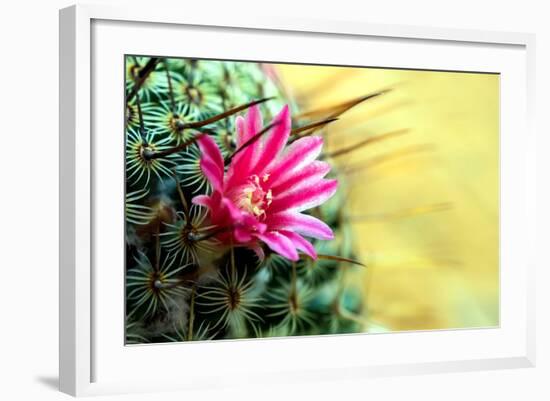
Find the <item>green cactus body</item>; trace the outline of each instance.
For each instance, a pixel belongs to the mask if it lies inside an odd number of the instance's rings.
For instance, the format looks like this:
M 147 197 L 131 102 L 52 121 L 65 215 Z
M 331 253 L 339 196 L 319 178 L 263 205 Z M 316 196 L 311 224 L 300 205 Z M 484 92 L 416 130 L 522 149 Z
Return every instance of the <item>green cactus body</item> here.
M 319 257 L 315 260 L 300 253 L 299 261 L 292 261 L 263 246 L 264 259 L 248 247 L 223 243 L 219 238 L 224 229 L 215 228 L 205 207 L 191 203 L 194 197 L 211 193 L 212 187 L 201 168 L 202 153 L 195 139 L 200 135 L 207 135 L 213 138 L 226 161 L 237 151 L 235 117 L 247 113 L 247 106 L 232 114 L 236 107 L 267 98 L 258 105 L 265 123 L 270 122 L 285 104 L 290 104 L 293 115 L 307 106 L 287 97 L 279 82 L 259 63 L 181 59 L 161 59 L 128 56 L 126 60 L 127 79 L 126 132 L 126 337 L 127 344 L 284 336 L 354 333 L 364 331 L 363 294 L 348 278 L 353 272 L 364 267 L 354 265 L 353 241 L 344 213 L 345 179 L 333 165 L 329 177 L 338 178 L 339 188 L 331 199 L 307 211 L 327 224 L 334 234 L 334 239 L 311 241 Z M 315 121 L 292 118 L 292 128 L 302 127 Z

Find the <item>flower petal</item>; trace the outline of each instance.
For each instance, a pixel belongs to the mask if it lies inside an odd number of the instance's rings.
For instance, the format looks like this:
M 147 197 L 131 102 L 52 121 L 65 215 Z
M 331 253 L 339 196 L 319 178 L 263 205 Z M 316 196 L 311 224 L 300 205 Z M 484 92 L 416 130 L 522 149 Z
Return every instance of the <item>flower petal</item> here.
M 330 171 L 331 167 L 328 163 L 321 161 L 313 161 L 292 175 L 287 176 L 287 178 L 279 181 L 277 185 L 271 187 L 273 194 L 285 193 L 286 192 L 296 191 L 302 188 L 308 187 L 317 183 Z
M 337 180 L 327 180 L 323 179 L 315 184 L 290 193 L 283 194 L 278 197 L 274 197 L 273 202 L 269 208 L 270 213 L 275 213 L 287 210 L 303 211 L 319 205 L 323 203 L 333 195 L 336 191 L 338 184 Z
M 235 225 L 234 234 L 235 238 L 238 243 L 247 243 L 253 240 L 253 237 L 257 234 L 263 234 L 266 230 L 267 226 L 263 223 L 259 222 L 257 218 L 251 214 L 241 212 L 241 216 L 239 222 Z
M 240 224 L 243 217 L 243 215 L 241 211 L 228 199 L 224 197 L 223 197 L 221 201 L 221 209 L 228 217 L 231 221 L 232 225 Z
M 236 242 L 236 243 L 240 244 L 252 242 L 253 238 L 250 232 L 245 228 L 238 227 L 233 230 L 233 232 L 234 238 Z
M 323 240 L 330 240 L 334 238 L 331 228 L 324 222 L 312 216 L 300 213 L 292 212 L 282 212 L 268 216 L 266 223 L 270 230 L 291 230 L 302 235 Z
M 200 166 L 203 173 L 212 186 L 213 190 L 218 191 L 222 190 L 223 184 L 223 171 L 220 175 L 219 169 L 216 166 L 212 161 L 213 160 L 206 158 L 200 159 Z
M 221 236 L 227 236 L 232 231 L 232 227 L 240 221 L 242 212 L 234 206 L 231 201 L 223 197 L 219 191 L 214 191 L 210 196 L 202 195 L 197 195 L 192 199 L 192 203 L 207 207 L 209 210 L 210 220 L 212 224 L 218 228 L 228 229 L 223 231 Z
M 204 195 L 197 195 L 192 199 L 192 203 L 201 206 L 203 206 L 209 209 L 212 209 L 210 196 Z
M 246 137 L 243 143 L 250 139 L 259 132 L 260 132 L 263 127 L 263 121 L 259 106 L 255 105 L 250 107 L 246 116 L 245 122 L 246 132 Z
M 237 133 L 236 138 L 236 142 L 237 148 L 241 146 L 261 130 L 263 126 L 263 122 L 261 113 L 258 105 L 255 105 L 249 108 L 245 118 L 238 116 L 235 121 L 236 131 Z
M 197 139 L 197 142 L 201 151 L 203 157 L 211 160 L 216 167 L 220 170 L 223 176 L 224 164 L 223 157 L 216 143 L 212 137 L 208 135 L 203 135 Z
M 304 137 L 297 140 L 290 145 L 285 153 L 278 162 L 277 162 L 271 167 L 269 172 L 272 185 L 277 185 L 282 181 L 287 179 L 303 166 L 311 162 L 317 158 L 321 152 L 323 144 L 323 138 L 318 136 L 313 136 L 309 137 Z
M 246 143 L 246 137 L 247 137 L 245 125 L 246 125 L 244 117 L 240 116 L 237 116 L 235 120 L 235 128 L 236 132 L 235 139 L 237 148 L 241 146 L 245 141 Z
M 283 149 L 286 144 L 290 134 L 291 124 L 290 113 L 288 105 L 285 105 L 281 111 L 273 120 L 273 124 L 275 124 L 266 135 L 262 145 L 260 157 L 256 163 L 255 166 L 254 172 L 259 175 L 272 163 Z
M 289 238 L 295 247 L 300 250 L 313 259 L 317 259 L 317 254 L 315 249 L 313 245 L 304 238 L 298 234 L 294 232 L 290 231 L 279 231 L 288 238 Z
M 215 141 L 209 135 L 203 135 L 197 139 L 198 146 L 201 152 L 201 160 L 200 164 L 203 172 L 215 189 L 220 190 L 223 182 L 224 170 L 224 164 L 222 155 Z
M 268 245 L 269 248 L 280 255 L 285 257 L 290 260 L 295 261 L 299 260 L 299 256 L 291 240 L 282 234 L 276 231 L 273 231 L 262 234 L 258 234 L 257 237 Z
M 230 188 L 241 183 L 247 179 L 252 173 L 253 168 L 256 164 L 261 150 L 261 138 L 259 138 L 248 145 L 234 157 L 229 167 L 226 177 L 226 188 Z M 245 118 L 238 117 L 236 121 L 237 137 L 237 150 L 249 140 L 261 131 L 263 122 L 259 108 L 256 104 L 250 108 Z

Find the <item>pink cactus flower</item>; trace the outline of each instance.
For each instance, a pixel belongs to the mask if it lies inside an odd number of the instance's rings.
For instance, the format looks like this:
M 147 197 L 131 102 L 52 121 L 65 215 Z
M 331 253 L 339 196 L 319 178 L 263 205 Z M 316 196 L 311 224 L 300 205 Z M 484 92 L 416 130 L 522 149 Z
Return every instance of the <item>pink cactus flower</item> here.
M 317 255 L 313 246 L 305 237 L 327 240 L 333 239 L 333 233 L 329 226 L 320 220 L 301 212 L 322 204 L 334 194 L 338 184 L 336 180 L 324 178 L 331 168 L 328 163 L 316 160 L 321 151 L 323 140 L 320 136 L 308 136 L 301 138 L 286 146 L 291 130 L 290 112 L 286 105 L 274 119 L 272 128 L 255 141 L 249 141 L 264 128 L 259 107 L 250 108 L 245 118 L 239 116 L 236 120 L 236 134 L 237 149 L 248 141 L 247 145 L 232 158 L 226 173 L 222 155 L 214 140 L 206 134 L 197 139 L 202 154 L 200 163 L 202 171 L 212 186 L 212 195 L 199 195 L 193 198 L 193 203 L 208 208 L 211 223 L 219 229 L 218 239 L 224 243 L 252 248 L 262 259 L 264 257 L 262 242 L 277 254 L 293 261 L 298 260 L 300 251 L 315 259 Z

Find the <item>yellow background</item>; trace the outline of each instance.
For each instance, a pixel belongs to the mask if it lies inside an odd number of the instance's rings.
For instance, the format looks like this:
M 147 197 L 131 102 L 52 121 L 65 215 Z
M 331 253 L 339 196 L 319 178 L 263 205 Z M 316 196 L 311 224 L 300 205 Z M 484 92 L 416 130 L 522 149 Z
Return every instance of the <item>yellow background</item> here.
M 346 175 L 351 188 L 346 208 L 351 220 L 359 258 L 369 266 L 361 272 L 360 281 L 367 293 L 368 323 L 365 330 L 412 330 L 496 326 L 499 321 L 499 82 L 499 75 L 446 72 L 280 65 L 276 68 L 288 89 L 297 98 L 307 103 L 305 108 L 312 109 L 333 104 L 387 88 L 391 91 L 375 99 L 367 101 L 342 115 L 340 120 L 330 125 L 325 132 L 327 151 L 345 148 L 366 138 L 402 129 L 408 129 L 406 134 L 360 148 L 334 160 L 341 168 L 356 171 Z

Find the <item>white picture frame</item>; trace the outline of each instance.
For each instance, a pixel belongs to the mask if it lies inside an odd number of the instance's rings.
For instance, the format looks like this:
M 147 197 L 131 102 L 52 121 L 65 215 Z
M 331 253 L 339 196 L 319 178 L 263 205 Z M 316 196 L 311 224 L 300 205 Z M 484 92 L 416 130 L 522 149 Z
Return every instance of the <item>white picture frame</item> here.
M 76 396 L 100 394 L 201 388 L 241 384 L 253 379 L 258 383 L 274 380 L 317 380 L 486 369 L 535 366 L 534 312 L 534 253 L 530 251 L 535 233 L 535 138 L 531 127 L 534 96 L 534 36 L 530 34 L 384 25 L 344 21 L 296 20 L 289 17 L 211 13 L 202 15 L 150 7 L 115 8 L 103 5 L 79 5 L 60 10 L 60 328 L 60 390 Z M 98 59 L 106 60 L 103 49 L 110 54 L 150 52 L 177 56 L 178 49 L 149 47 L 123 49 L 121 40 L 125 32 L 138 35 L 147 28 L 150 35 L 168 35 L 170 30 L 192 30 L 194 35 L 205 35 L 212 53 L 231 56 L 231 49 L 206 37 L 215 33 L 239 34 L 253 42 L 254 35 L 261 33 L 269 40 L 284 40 L 282 35 L 308 41 L 329 41 L 337 37 L 342 42 L 379 41 L 402 46 L 403 52 L 380 63 L 384 66 L 462 70 L 466 65 L 453 64 L 452 56 L 436 65 L 433 59 L 419 57 L 412 66 L 405 63 L 408 46 L 435 47 L 443 53 L 448 46 L 456 53 L 476 51 L 480 59 L 469 56 L 469 70 L 479 66 L 479 71 L 506 72 L 506 90 L 502 90 L 501 202 L 501 266 L 515 262 L 517 271 L 501 270 L 501 327 L 489 330 L 451 330 L 437 333 L 425 332 L 290 339 L 187 344 L 186 355 L 197 360 L 194 372 L 187 372 L 184 379 L 173 377 L 132 380 L 120 372 L 142 360 L 144 364 L 166 360 L 168 368 L 175 362 L 167 360 L 183 350 L 162 345 L 133 348 L 112 342 L 120 327 L 111 334 L 107 324 L 118 320 L 123 307 L 118 308 L 116 290 L 110 291 L 95 269 L 102 256 L 93 245 L 107 218 L 97 194 L 120 183 L 115 176 L 104 189 L 97 158 L 122 170 L 122 159 L 116 149 L 99 153 L 93 133 L 99 122 L 93 120 L 102 112 L 96 97 L 105 95 L 106 85 L 94 87 L 103 77 Z M 235 374 L 221 375 L 219 370 L 209 371 L 198 362 L 199 355 L 212 362 L 221 356 L 236 359 Z M 368 361 L 359 352 L 342 354 L 346 347 L 373 348 Z M 276 355 L 302 355 L 289 369 Z M 99 285 L 106 290 L 101 302 L 93 296 Z M 105 302 L 115 303 L 113 315 L 107 318 Z M 485 63 L 483 54 L 490 49 L 496 49 L 492 59 Z M 279 49 L 274 62 L 286 55 Z M 431 350 L 419 351 L 422 346 L 429 346 Z M 287 53 L 289 60 L 298 55 Z M 321 345 L 325 352 L 318 358 Z M 254 55 L 262 59 L 259 49 Z M 457 346 L 448 351 L 449 343 Z M 518 95 L 512 99 L 511 89 Z M 114 230 L 114 238 L 122 232 Z M 511 231 L 521 232 L 521 238 Z M 390 355 L 389 349 L 400 355 Z

